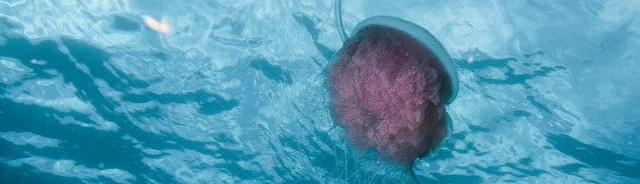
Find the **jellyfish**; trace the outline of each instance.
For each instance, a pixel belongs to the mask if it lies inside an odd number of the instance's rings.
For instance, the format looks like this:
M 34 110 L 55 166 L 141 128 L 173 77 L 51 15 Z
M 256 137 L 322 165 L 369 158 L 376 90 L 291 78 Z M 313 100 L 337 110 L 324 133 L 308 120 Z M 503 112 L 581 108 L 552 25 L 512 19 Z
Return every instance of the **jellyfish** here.
M 439 41 L 426 30 L 417 25 L 399 18 L 384 16 L 378 16 L 366 19 L 357 25 L 338 53 L 330 69 L 328 85 L 332 100 L 332 113 L 336 124 L 344 128 L 351 145 L 361 149 L 373 149 L 382 157 L 397 163 L 412 166 L 416 159 L 424 156 L 437 147 L 447 134 L 447 127 L 445 106 L 453 101 L 457 93 L 458 81 L 455 68 L 449 55 Z

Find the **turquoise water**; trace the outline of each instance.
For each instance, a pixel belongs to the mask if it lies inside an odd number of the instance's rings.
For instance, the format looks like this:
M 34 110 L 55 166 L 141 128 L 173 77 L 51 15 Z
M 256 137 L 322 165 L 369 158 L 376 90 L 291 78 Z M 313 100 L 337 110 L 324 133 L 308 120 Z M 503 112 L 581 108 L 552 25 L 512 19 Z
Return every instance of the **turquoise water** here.
M 0 1 L 0 183 L 364 183 L 413 182 L 409 176 L 412 171 L 421 183 L 640 183 L 640 91 L 640 51 L 640 3 L 633 1 L 514 1 L 472 2 L 462 0 L 421 2 L 376 0 L 372 1 L 345 0 L 341 11 L 337 10 L 333 1 L 175 1 L 159 4 L 154 1 Z M 428 29 L 440 40 L 455 60 L 460 80 L 460 91 L 455 101 L 446 108 L 452 120 L 452 130 L 439 148 L 428 156 L 417 160 L 410 171 L 379 159 L 368 152 L 355 151 L 345 140 L 344 130 L 334 125 L 329 109 L 330 99 L 325 85 L 326 71 L 342 42 L 336 13 L 341 12 L 347 34 L 359 21 L 374 15 L 390 15 L 404 18 Z M 165 35 L 152 30 L 142 23 L 141 15 L 168 18 L 172 31 Z

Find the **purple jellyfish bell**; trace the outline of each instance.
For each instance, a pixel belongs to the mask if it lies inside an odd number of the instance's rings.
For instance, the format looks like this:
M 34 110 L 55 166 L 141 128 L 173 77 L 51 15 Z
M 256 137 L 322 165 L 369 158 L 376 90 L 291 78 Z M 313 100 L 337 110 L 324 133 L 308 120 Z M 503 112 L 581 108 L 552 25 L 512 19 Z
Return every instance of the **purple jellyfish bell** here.
M 445 105 L 453 101 L 457 93 L 458 81 L 455 65 L 441 43 L 429 32 L 416 24 L 395 17 L 379 16 L 366 19 L 358 24 L 339 52 L 335 62 L 331 67 L 328 86 L 332 94 L 333 102 L 333 114 L 337 124 L 345 128 L 349 139 L 353 146 L 363 149 L 375 149 L 380 156 L 404 165 L 412 165 L 415 159 L 426 155 L 440 144 L 447 132 Z

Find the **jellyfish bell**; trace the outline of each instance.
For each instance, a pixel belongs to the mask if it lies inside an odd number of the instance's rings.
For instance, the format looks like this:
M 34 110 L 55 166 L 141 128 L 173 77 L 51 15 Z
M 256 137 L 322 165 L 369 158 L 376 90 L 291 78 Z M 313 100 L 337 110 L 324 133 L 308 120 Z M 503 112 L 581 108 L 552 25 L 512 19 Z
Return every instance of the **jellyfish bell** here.
M 352 38 L 362 29 L 374 26 L 379 26 L 386 27 L 389 29 L 394 29 L 397 31 L 403 32 L 419 42 L 424 47 L 436 57 L 437 62 L 432 64 L 441 65 L 437 68 L 445 79 L 443 79 L 444 87 L 441 92 L 441 97 L 448 105 L 454 100 L 457 95 L 458 89 L 458 84 L 457 69 L 452 59 L 441 43 L 428 31 L 420 26 L 408 21 L 399 18 L 388 16 L 376 16 L 364 20 L 358 24 L 357 24 L 352 33 Z
M 331 66 L 328 86 L 331 92 L 333 116 L 337 124 L 345 128 L 350 142 L 356 147 L 364 149 L 374 148 L 380 156 L 405 165 L 412 165 L 415 159 L 426 155 L 440 144 L 447 131 L 445 106 L 454 100 L 458 89 L 458 80 L 455 66 L 450 57 L 440 42 L 426 30 L 415 24 L 395 17 L 379 16 L 366 19 L 359 23 L 338 53 L 335 63 Z

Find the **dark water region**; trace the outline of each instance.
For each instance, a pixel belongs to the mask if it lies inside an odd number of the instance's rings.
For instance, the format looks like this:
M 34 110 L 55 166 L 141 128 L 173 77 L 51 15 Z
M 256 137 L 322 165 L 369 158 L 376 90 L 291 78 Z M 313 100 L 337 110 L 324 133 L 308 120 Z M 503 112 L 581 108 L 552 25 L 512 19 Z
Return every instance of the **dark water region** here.
M 252 59 L 250 62 L 250 67 L 255 69 L 261 71 L 262 74 L 269 79 L 274 81 L 291 85 L 293 81 L 290 72 L 276 65 L 270 63 L 266 59 L 260 58 L 256 58 L 258 59 Z
M 561 134 L 547 134 L 547 139 L 553 146 L 557 150 L 580 161 L 585 164 L 577 164 L 573 163 L 555 168 L 566 174 L 576 175 L 579 170 L 589 167 L 604 168 L 618 173 L 623 176 L 640 179 L 640 160 L 635 159 L 606 149 L 596 147 L 579 141 L 569 136 Z
M 300 14 L 294 14 L 294 17 L 297 22 L 305 28 L 312 38 L 313 43 L 316 48 L 321 54 L 324 58 L 326 60 L 331 60 L 334 55 L 336 51 L 331 49 L 324 45 L 320 43 L 319 42 L 319 37 L 320 31 L 317 27 L 316 29 L 316 24 L 312 18 L 303 14 L 299 13 Z
M 4 41 L 0 47 L 0 56 L 17 59 L 23 65 L 33 70 L 23 80 L 10 84 L 0 84 L 0 93 L 6 96 L 0 99 L 0 132 L 31 132 L 42 136 L 65 140 L 56 148 L 35 149 L 29 146 L 15 146 L 3 141 L 0 145 L 0 156 L 4 159 L 17 159 L 34 155 L 55 159 L 72 159 L 80 165 L 95 168 L 119 168 L 133 173 L 137 179 L 148 178 L 158 181 L 171 181 L 170 175 L 161 174 L 141 161 L 145 158 L 153 158 L 155 155 L 147 155 L 140 151 L 134 142 L 121 138 L 126 135 L 133 136 L 146 147 L 157 149 L 189 149 L 205 153 L 209 152 L 203 143 L 184 139 L 175 135 L 158 135 L 142 129 L 132 123 L 146 117 L 162 118 L 159 112 L 130 113 L 117 111 L 123 102 L 144 103 L 151 101 L 162 103 L 175 103 L 196 102 L 200 104 L 199 111 L 205 114 L 214 114 L 232 109 L 240 103 L 235 99 L 225 99 L 219 95 L 202 91 L 176 94 L 160 94 L 145 92 L 141 94 L 130 93 L 131 89 L 140 89 L 150 86 L 148 82 L 131 78 L 109 63 L 110 54 L 96 47 L 78 40 L 64 37 L 57 39 L 32 41 L 20 36 L 1 35 Z M 61 74 L 65 83 L 77 88 L 76 96 L 92 105 L 97 113 L 107 121 L 113 122 L 119 127 L 119 131 L 98 131 L 71 124 L 60 124 L 60 118 L 68 118 L 82 122 L 100 123 L 87 114 L 73 111 L 62 112 L 54 108 L 31 104 L 19 103 L 6 97 L 7 93 L 20 86 L 26 81 L 37 79 L 51 79 Z M 27 166 L 12 168 L 5 165 L 0 173 L 4 181 L 27 181 L 34 182 L 51 177 L 44 173 L 30 172 L 31 168 Z M 106 89 L 97 85 L 95 79 L 104 80 L 110 89 L 125 93 L 120 101 L 115 100 L 104 94 Z M 225 159 L 235 159 L 240 154 L 232 150 L 220 152 Z
M 141 27 L 140 22 L 135 19 L 128 17 L 124 15 L 116 15 L 112 16 L 112 23 L 111 25 L 114 29 L 123 31 L 127 31 L 132 32 L 139 31 Z

